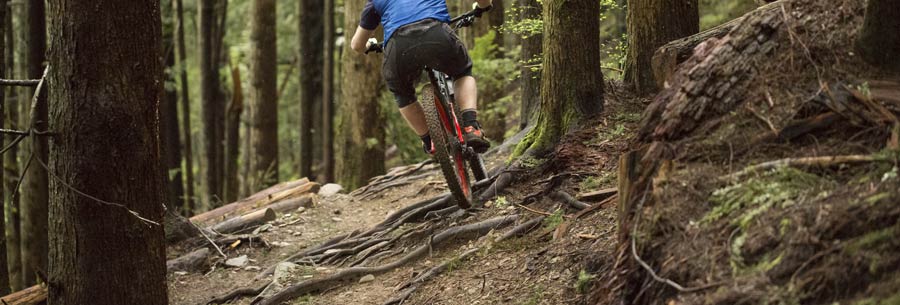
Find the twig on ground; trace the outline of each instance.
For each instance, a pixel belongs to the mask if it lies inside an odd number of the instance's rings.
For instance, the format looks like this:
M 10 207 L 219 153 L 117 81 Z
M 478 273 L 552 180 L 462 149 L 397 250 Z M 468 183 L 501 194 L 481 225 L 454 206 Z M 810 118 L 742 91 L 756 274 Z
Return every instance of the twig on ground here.
M 567 234 L 569 228 L 574 221 L 588 214 L 593 212 L 598 209 L 618 200 L 618 194 L 616 194 L 599 203 L 593 205 L 586 209 L 582 210 L 576 214 L 570 219 L 565 221 L 557 227 L 553 234 L 553 238 L 557 239 L 561 238 Z
M 850 163 L 892 162 L 893 160 L 886 158 L 869 155 L 846 155 L 844 156 L 806 157 L 796 158 L 789 158 L 766 162 L 748 167 L 741 171 L 735 173 L 720 177 L 719 180 L 734 180 L 750 174 L 757 173 L 762 171 L 784 167 L 813 166 L 820 166 L 824 167 Z
M 34 87 L 38 85 L 40 83 L 41 79 L 30 79 L 22 80 L 4 79 L 0 79 L 0 86 L 11 86 L 30 87 Z

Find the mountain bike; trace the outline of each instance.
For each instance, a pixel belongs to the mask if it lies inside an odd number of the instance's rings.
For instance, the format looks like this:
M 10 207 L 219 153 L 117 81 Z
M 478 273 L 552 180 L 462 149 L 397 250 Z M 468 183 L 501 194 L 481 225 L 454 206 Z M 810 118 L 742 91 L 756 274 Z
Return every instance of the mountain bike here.
M 465 143 L 461 126 L 456 115 L 460 110 L 455 102 L 453 81 L 448 75 L 426 66 L 424 70 L 431 82 L 422 88 L 419 101 L 424 111 L 428 127 L 435 150 L 433 157 L 441 167 L 449 189 L 456 203 L 460 208 L 467 209 L 472 206 L 472 188 L 475 183 L 470 179 L 469 169 L 477 182 L 487 178 L 487 174 L 482 157 Z M 449 23 L 455 32 L 461 28 L 471 26 L 474 22 L 485 10 L 476 8 L 471 11 L 454 18 Z M 383 45 L 374 41 L 366 52 L 383 52 Z

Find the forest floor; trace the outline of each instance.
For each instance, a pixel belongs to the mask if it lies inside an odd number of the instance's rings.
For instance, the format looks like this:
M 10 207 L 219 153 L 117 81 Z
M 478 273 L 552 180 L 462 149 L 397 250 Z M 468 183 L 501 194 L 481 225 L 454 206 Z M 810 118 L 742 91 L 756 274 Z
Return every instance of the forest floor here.
M 553 157 L 546 160 L 529 160 L 510 186 L 485 203 L 484 208 L 464 215 L 447 216 L 408 225 L 442 228 L 475 222 L 499 216 L 520 214 L 519 224 L 535 217 L 547 216 L 540 228 L 525 236 L 494 244 L 465 259 L 453 263 L 448 271 L 422 286 L 405 304 L 576 304 L 584 301 L 589 291 L 586 285 L 599 262 L 610 262 L 615 248 L 616 225 L 614 204 L 610 203 L 574 222 L 568 234 L 553 240 L 553 230 L 578 211 L 541 194 L 549 189 L 574 195 L 616 186 L 615 170 L 619 154 L 627 148 L 627 139 L 632 138 L 644 101 L 622 96 L 621 90 L 610 88 L 614 93 L 607 100 L 605 115 L 572 132 L 562 141 Z M 225 252 L 230 257 L 246 255 L 251 259 L 247 268 L 225 268 L 220 258 L 212 270 L 205 273 L 169 273 L 170 304 L 204 304 L 211 299 L 250 282 L 261 270 L 277 264 L 291 255 L 336 236 L 371 227 L 391 213 L 421 200 L 447 192 L 443 177 L 435 165 L 427 165 L 413 174 L 425 177 L 375 194 L 356 195 L 340 194 L 318 199 L 317 205 L 302 212 L 279 215 L 269 230 L 259 234 L 272 246 L 256 248 L 241 246 Z M 424 258 L 375 277 L 371 282 L 335 286 L 321 293 L 300 298 L 290 304 L 381 304 L 397 294 L 398 286 L 439 263 L 453 259 L 479 241 L 460 239 L 434 249 Z M 509 141 L 486 155 L 489 168 L 504 166 L 515 141 Z M 374 266 L 395 259 L 423 240 L 425 236 L 399 244 L 397 254 L 366 263 Z M 332 265 L 309 267 L 297 276 L 302 279 L 332 272 L 339 267 Z M 180 249 L 170 249 L 170 259 L 180 253 Z M 249 297 L 234 304 L 250 304 Z M 599 259 L 597 253 L 607 254 Z

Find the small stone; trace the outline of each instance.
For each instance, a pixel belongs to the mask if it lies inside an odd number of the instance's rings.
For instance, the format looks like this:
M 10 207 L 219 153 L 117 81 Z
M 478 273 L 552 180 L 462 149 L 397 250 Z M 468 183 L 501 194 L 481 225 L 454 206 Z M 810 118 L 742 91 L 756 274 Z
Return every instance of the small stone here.
M 318 193 L 319 196 L 324 197 L 329 197 L 337 194 L 343 191 L 343 187 L 338 184 L 330 183 L 321 187 Z
M 306 208 L 301 206 L 302 207 L 299 207 L 296 211 L 297 214 L 301 214 L 306 211 Z
M 249 259 L 247 255 L 244 255 L 226 260 L 225 265 L 231 267 L 239 268 L 243 267 L 247 265 L 249 261 Z
M 334 210 L 333 213 L 335 215 L 341 215 L 342 213 L 342 211 L 340 210 Z
M 293 232 L 292 235 L 294 236 L 298 236 L 302 235 L 302 232 L 298 232 L 300 231 L 296 232 Z
M 173 273 L 176 275 L 183 276 L 183 275 L 187 275 L 188 273 L 189 272 L 181 271 L 177 271 Z
M 341 222 L 342 220 L 342 219 L 337 217 L 333 217 L 332 220 L 332 221 L 337 222 Z
M 375 277 L 374 275 L 370 274 L 365 276 L 364 275 L 361 279 L 360 277 L 359 283 L 366 283 L 374 281 Z
M 328 250 L 327 250 L 323 253 L 327 255 L 339 252 L 341 251 L 338 249 L 330 249 Z
M 260 271 L 261 269 L 261 267 L 257 266 L 248 266 L 243 269 L 246 271 Z

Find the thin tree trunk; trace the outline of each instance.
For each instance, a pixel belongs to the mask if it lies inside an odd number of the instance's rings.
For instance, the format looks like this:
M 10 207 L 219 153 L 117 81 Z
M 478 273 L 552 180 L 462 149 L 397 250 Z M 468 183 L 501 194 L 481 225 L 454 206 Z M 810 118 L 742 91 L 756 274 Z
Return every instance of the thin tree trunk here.
M 7 153 L 3 155 L 5 176 L 4 185 L 6 197 L 6 213 L 8 221 L 6 223 L 6 231 L 9 277 L 10 285 L 13 291 L 17 291 L 23 289 L 22 278 L 20 232 L 20 220 L 19 193 L 13 191 L 18 183 L 20 173 L 18 163 L 18 146 L 10 148 Z M 22 5 L 10 5 L 10 12 L 4 20 L 7 26 L 6 37 L 7 54 L 5 54 L 6 65 L 9 69 L 7 74 L 14 78 L 20 75 L 17 70 L 18 62 L 15 61 L 16 46 L 20 40 L 16 38 L 13 20 L 14 15 L 22 16 Z M 11 129 L 19 129 L 19 106 L 12 104 L 20 102 L 19 96 L 23 90 L 9 89 L 10 95 L 7 100 L 12 102 L 6 110 L 6 126 Z M 13 140 L 9 140 L 4 144 L 8 144 Z
M 626 61 L 625 82 L 633 86 L 637 93 L 643 95 L 653 93 L 659 90 L 653 74 L 651 61 L 655 51 L 661 46 L 673 40 L 699 33 L 699 12 L 697 0 L 629 0 L 627 10 L 628 50 Z
M 316 105 L 322 103 L 323 71 L 323 36 L 324 32 L 323 15 L 323 0 L 299 0 L 299 31 L 300 36 L 299 43 L 300 95 L 300 161 L 299 176 L 304 177 L 312 177 L 312 167 L 314 156 L 313 148 L 314 144 L 313 135 L 314 121 Z
M 527 152 L 533 155 L 544 155 L 552 150 L 571 125 L 583 118 L 599 114 L 603 109 L 603 76 L 600 69 L 599 34 L 599 1 L 544 0 L 544 27 L 542 83 L 541 90 L 541 108 L 536 126 L 517 147 L 514 156 L 518 156 Z
M 334 182 L 334 177 L 333 118 L 334 118 L 334 54 L 335 50 L 334 46 L 335 38 L 334 5 L 334 0 L 324 0 L 323 9 L 323 30 L 322 87 L 322 124 L 322 153 L 323 167 L 320 181 L 325 182 Z
M 0 295 L 7 295 L 10 291 L 10 286 L 9 271 L 7 259 L 7 239 L 3 237 L 0 241 Z M 7 70 L 5 58 L 6 51 L 5 48 L 7 44 L 6 35 L 7 30 L 6 25 L 7 6 L 0 3 L 0 56 L 4 57 L 0 61 L 0 78 L 7 75 Z M 0 126 L 5 125 L 6 94 L 7 88 L 0 88 Z M 6 223 L 5 208 L 0 207 L 0 228 L 6 230 Z M 6 195 L 0 187 L 0 199 Z M 4 173 L 0 170 L 0 181 L 3 181 Z M 3 169 L 3 159 L 0 157 L 0 169 Z M 9 136 L 4 135 L 3 138 L 9 139 Z
M 861 30 L 858 46 L 859 51 L 865 60 L 870 63 L 881 66 L 886 69 L 900 71 L 900 2 L 893 0 L 869 0 L 868 3 L 864 24 Z
M 36 284 L 36 272 L 47 272 L 48 239 L 47 234 L 48 212 L 48 177 L 46 171 L 37 166 L 31 166 L 26 173 L 22 187 L 21 205 L 22 209 L 21 236 L 23 267 L 23 280 L 25 286 Z M 32 0 L 28 2 L 27 27 L 27 48 L 28 78 L 37 79 L 43 75 L 46 46 L 46 25 L 44 0 Z M 40 94 L 38 103 L 34 104 L 29 117 L 30 127 L 40 131 L 47 131 L 47 111 L 46 94 Z M 32 137 L 22 146 L 27 155 L 46 163 L 48 153 L 47 146 L 48 142 L 46 137 Z
M 190 104 L 188 86 L 186 60 L 186 52 L 184 32 L 183 0 L 174 0 L 174 3 L 177 16 L 177 30 L 178 68 L 180 76 L 181 106 L 184 143 L 184 163 L 185 191 L 184 201 L 186 208 L 184 216 L 192 216 L 196 209 L 195 202 L 193 163 L 193 155 L 190 118 Z
M 534 33 L 525 37 L 521 38 L 521 52 L 520 59 L 524 64 L 520 69 L 520 75 L 522 91 L 520 120 L 521 120 L 520 128 L 523 129 L 534 123 L 534 117 L 537 112 L 540 105 L 540 87 L 541 81 L 540 77 L 541 71 L 534 67 L 540 62 L 540 57 L 542 53 L 542 33 Z M 542 15 L 542 8 L 540 3 L 536 0 L 518 0 L 519 6 L 519 16 L 520 20 L 531 20 L 536 19 L 540 20 Z
M 180 132 L 178 118 L 178 96 L 175 66 L 176 62 L 175 53 L 175 22 L 174 5 L 164 0 L 161 5 L 163 28 L 163 46 L 166 71 L 165 94 L 161 102 L 161 113 L 160 117 L 162 149 L 164 150 L 165 163 L 164 178 L 168 185 L 167 190 L 167 207 L 174 211 L 183 209 L 184 184 L 183 183 L 181 146 L 179 136 Z
M 226 129 L 226 153 L 225 158 L 226 162 L 225 167 L 226 171 L 225 180 L 225 192 L 224 194 L 225 202 L 234 202 L 238 200 L 240 190 L 238 182 L 238 174 L 239 142 L 240 120 L 243 109 L 243 94 L 239 67 L 235 64 L 231 69 L 233 96 L 227 112 Z
M 198 8 L 199 13 L 200 71 L 201 92 L 204 139 L 204 145 L 206 157 L 206 182 L 208 201 L 212 203 L 218 202 L 221 194 L 221 178 L 219 166 L 221 159 L 220 151 L 222 134 L 221 129 L 217 125 L 219 114 L 223 107 L 217 95 L 219 88 L 219 75 L 216 61 L 214 57 L 216 52 L 214 27 L 216 19 L 214 0 L 200 0 Z
M 161 225 L 164 215 L 163 201 L 165 188 L 161 183 L 158 144 L 159 129 L 157 117 L 162 82 L 160 9 L 157 1 L 130 1 L 95 0 L 91 1 L 51 1 L 53 49 L 50 55 L 53 110 L 52 129 L 56 134 L 49 169 L 54 175 L 50 233 L 52 237 L 49 300 L 53 305 L 71 305 L 168 304 L 166 278 L 164 230 Z M 73 189 L 111 203 L 104 203 L 76 193 Z M 141 220 L 130 212 L 161 224 L 155 225 Z
M 252 173 L 255 179 L 259 179 L 258 187 L 268 187 L 278 182 L 277 92 L 277 55 L 276 32 L 276 0 L 253 0 L 251 18 L 251 77 L 250 100 L 254 109 L 253 125 L 251 129 L 251 135 L 253 143 L 252 166 Z
M 380 114 L 380 107 L 378 102 L 383 84 L 381 73 L 381 56 L 359 54 L 352 50 L 349 44 L 345 43 L 342 58 L 341 108 L 339 125 L 335 128 L 339 131 L 337 147 L 336 170 L 339 182 L 347 189 L 354 189 L 366 184 L 369 178 L 382 174 L 385 170 L 384 159 L 385 144 L 384 121 Z M 357 27 L 365 0 L 345 0 L 344 29 L 353 29 Z M 345 31 L 345 41 L 350 41 L 354 31 Z

